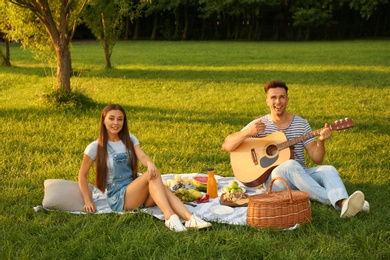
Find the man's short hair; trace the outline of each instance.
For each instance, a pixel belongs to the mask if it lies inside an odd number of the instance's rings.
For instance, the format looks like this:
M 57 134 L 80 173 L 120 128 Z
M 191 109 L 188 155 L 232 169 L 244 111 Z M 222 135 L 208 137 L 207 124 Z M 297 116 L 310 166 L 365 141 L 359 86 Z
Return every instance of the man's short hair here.
M 284 88 L 286 91 L 286 95 L 288 92 L 288 88 L 285 82 L 284 82 L 280 80 L 274 80 L 267 82 L 264 87 L 265 92 L 267 93 L 270 88 L 279 88 L 277 87 Z

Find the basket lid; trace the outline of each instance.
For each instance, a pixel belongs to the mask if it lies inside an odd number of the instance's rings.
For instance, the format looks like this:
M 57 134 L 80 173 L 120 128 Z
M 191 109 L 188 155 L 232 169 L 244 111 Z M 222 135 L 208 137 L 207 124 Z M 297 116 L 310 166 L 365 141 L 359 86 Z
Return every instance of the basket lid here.
M 253 195 L 249 197 L 249 202 L 255 202 L 261 201 L 261 203 L 265 204 L 270 203 L 268 204 L 279 203 L 291 203 L 303 201 L 308 200 L 309 196 L 308 193 L 302 191 L 292 190 L 291 190 L 289 185 L 288 184 L 283 178 L 277 177 L 273 179 L 272 179 L 270 183 L 269 190 L 267 193 Z M 272 191 L 272 189 L 273 183 L 277 180 L 278 180 L 282 181 L 285 185 L 287 189 L 288 190 L 278 191 Z

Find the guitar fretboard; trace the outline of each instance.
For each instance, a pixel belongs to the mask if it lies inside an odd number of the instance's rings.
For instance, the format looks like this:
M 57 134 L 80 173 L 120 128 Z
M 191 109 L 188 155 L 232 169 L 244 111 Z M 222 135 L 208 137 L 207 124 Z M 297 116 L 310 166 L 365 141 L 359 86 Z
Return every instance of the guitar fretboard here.
M 300 142 L 302 142 L 316 136 L 320 135 L 320 131 L 323 129 L 319 129 L 311 132 L 298 137 L 292 139 L 281 143 L 277 145 L 278 150 L 282 150 L 294 145 Z

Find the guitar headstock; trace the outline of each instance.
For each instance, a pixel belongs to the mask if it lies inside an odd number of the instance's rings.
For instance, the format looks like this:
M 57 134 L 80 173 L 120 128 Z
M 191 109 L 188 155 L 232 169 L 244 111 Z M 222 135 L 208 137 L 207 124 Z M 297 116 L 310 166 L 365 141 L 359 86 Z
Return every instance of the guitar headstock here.
M 351 128 L 354 126 L 354 123 L 352 119 L 350 118 L 344 118 L 346 119 L 341 119 L 330 125 L 331 130 L 335 130 L 338 131 L 346 129 Z

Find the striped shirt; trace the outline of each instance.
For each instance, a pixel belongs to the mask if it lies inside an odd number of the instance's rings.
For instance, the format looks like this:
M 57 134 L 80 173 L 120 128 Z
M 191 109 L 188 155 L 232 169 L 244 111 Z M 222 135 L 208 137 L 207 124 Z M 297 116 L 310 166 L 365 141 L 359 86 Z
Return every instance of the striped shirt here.
M 265 131 L 256 135 L 249 137 L 252 138 L 258 138 L 265 137 L 277 131 L 282 131 L 286 136 L 288 140 L 301 136 L 308 133 L 313 132 L 308 122 L 304 119 L 297 115 L 294 115 L 292 120 L 289 126 L 284 129 L 280 129 L 275 125 L 271 119 L 271 115 L 269 114 L 257 119 L 253 120 L 242 129 L 243 130 L 247 128 L 255 122 L 261 120 L 266 126 Z M 298 162 L 305 168 L 306 168 L 304 157 L 304 146 L 307 144 L 312 142 L 317 139 L 314 137 L 309 139 L 302 142 L 297 143 L 292 147 L 294 155 L 294 159 Z

